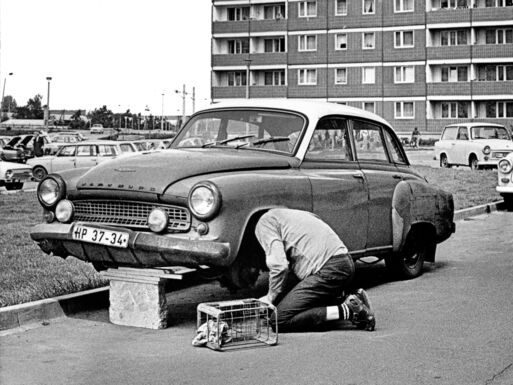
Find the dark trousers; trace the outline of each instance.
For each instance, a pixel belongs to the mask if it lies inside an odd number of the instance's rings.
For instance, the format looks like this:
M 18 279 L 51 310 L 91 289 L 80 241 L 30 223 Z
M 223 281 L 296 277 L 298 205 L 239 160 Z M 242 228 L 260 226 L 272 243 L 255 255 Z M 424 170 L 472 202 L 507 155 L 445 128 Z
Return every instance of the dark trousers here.
M 283 298 L 277 305 L 278 319 L 277 317 L 278 332 L 290 332 L 309 331 L 319 329 L 326 323 L 326 306 L 332 305 L 334 300 L 341 295 L 344 288 L 348 286 L 352 279 L 355 271 L 354 263 L 351 257 L 347 254 L 336 255 L 331 257 L 318 272 L 307 277 L 294 286 Z

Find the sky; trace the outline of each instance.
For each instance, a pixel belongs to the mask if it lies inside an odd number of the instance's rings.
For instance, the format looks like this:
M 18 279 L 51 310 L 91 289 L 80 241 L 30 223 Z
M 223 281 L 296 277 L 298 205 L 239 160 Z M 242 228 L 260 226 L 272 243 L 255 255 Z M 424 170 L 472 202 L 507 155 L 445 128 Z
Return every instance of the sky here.
M 50 109 L 80 109 L 91 110 L 105 105 L 114 112 L 123 112 L 129 109 L 135 113 L 147 114 L 146 107 L 155 115 L 182 115 L 182 92 L 184 83 L 186 88 L 186 114 L 192 113 L 192 91 L 195 87 L 196 110 L 210 104 L 210 74 L 211 0 L 0 0 L 0 77 L 6 95 L 12 95 L 19 106 L 26 105 L 28 100 L 38 94 L 43 97 L 42 104 L 47 104 L 48 77 L 52 77 L 50 84 Z

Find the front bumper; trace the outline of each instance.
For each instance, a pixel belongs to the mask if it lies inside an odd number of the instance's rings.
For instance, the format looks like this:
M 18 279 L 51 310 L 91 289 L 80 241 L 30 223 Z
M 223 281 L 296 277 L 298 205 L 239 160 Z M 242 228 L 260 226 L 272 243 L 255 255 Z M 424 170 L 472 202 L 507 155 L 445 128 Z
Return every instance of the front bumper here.
M 140 267 L 185 266 L 196 267 L 200 265 L 217 266 L 227 266 L 231 263 L 230 256 L 230 247 L 228 243 L 204 240 L 185 239 L 181 238 L 131 230 L 124 228 L 106 226 L 94 224 L 95 228 L 113 231 L 123 231 L 129 233 L 128 248 L 118 248 L 75 240 L 72 238 L 73 224 L 51 223 L 45 223 L 34 226 L 30 233 L 31 238 L 36 241 L 43 251 L 63 257 L 73 256 L 85 261 L 111 267 L 121 266 Z
M 513 185 L 508 185 L 510 186 L 498 186 L 496 187 L 496 191 L 500 194 L 513 194 Z

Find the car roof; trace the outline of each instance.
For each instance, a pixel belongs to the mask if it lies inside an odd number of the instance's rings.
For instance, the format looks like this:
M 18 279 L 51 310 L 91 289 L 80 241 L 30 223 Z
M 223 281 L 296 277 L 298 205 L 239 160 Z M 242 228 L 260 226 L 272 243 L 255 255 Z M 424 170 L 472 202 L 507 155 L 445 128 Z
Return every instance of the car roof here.
M 119 143 L 118 141 L 110 140 L 88 140 L 84 141 L 73 143 L 66 144 L 65 146 L 80 145 L 97 144 L 95 145 L 102 144 L 106 144 L 115 145 Z
M 446 126 L 445 127 L 445 128 L 449 127 L 462 126 L 473 127 L 477 126 L 481 126 L 500 127 L 505 128 L 505 126 L 497 123 L 481 122 L 459 122 L 457 123 L 450 124 Z
M 361 109 L 331 102 L 313 101 L 290 99 L 232 99 L 234 100 L 222 101 L 214 103 L 199 112 L 220 108 L 245 108 L 249 107 L 278 109 L 295 111 L 302 113 L 311 118 L 318 119 L 327 115 L 347 115 L 364 119 L 372 119 L 391 127 L 390 123 L 378 115 Z

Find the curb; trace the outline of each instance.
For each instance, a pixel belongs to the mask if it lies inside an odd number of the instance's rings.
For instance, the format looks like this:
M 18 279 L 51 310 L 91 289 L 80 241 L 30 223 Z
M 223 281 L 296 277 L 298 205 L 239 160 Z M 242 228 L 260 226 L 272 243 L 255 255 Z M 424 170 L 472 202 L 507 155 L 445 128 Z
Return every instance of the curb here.
M 94 289 L 56 297 L 32 302 L 0 308 L 0 331 L 22 327 L 37 323 L 43 323 L 52 319 L 67 316 L 81 312 L 109 307 L 109 286 L 100 288 Z M 460 221 L 474 216 L 491 213 L 503 209 L 503 200 L 456 211 L 454 212 L 454 221 Z

